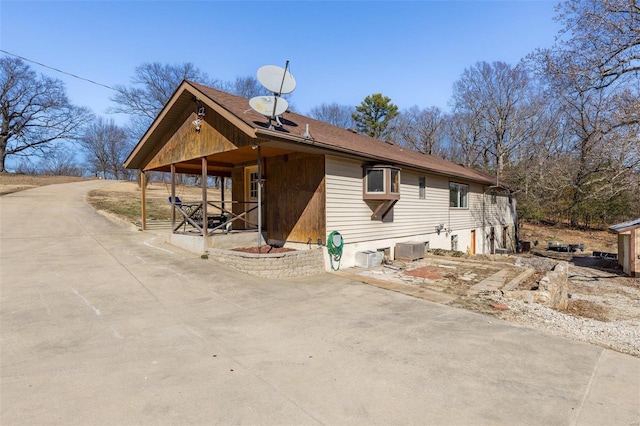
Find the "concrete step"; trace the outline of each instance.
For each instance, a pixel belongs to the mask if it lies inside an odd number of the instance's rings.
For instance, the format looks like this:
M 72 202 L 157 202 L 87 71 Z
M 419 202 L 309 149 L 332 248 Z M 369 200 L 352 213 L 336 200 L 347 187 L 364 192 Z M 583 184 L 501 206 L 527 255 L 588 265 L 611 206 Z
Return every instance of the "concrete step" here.
M 474 296 L 481 293 L 490 292 L 494 292 L 500 290 L 504 286 L 506 278 L 508 274 L 508 269 L 503 269 L 481 281 L 470 288 L 467 294 L 470 296 Z

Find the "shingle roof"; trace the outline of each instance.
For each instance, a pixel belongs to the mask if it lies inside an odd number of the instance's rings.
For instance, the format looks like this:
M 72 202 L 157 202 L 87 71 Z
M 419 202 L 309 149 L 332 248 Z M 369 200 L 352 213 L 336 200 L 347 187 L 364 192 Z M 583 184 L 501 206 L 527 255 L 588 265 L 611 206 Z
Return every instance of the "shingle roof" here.
M 270 131 L 266 130 L 266 121 L 265 117 L 251 109 L 246 98 L 234 95 L 193 82 L 187 82 L 221 107 L 251 127 L 257 130 L 262 138 L 282 136 L 289 138 L 296 138 L 295 142 L 311 145 L 318 145 L 329 150 L 333 149 L 339 152 L 348 152 L 372 160 L 386 162 L 440 174 L 490 185 L 495 183 L 495 177 L 487 174 L 443 159 L 435 156 L 425 154 L 386 142 L 298 114 L 288 111 L 281 115 L 282 128 Z M 303 138 L 308 124 L 311 139 Z

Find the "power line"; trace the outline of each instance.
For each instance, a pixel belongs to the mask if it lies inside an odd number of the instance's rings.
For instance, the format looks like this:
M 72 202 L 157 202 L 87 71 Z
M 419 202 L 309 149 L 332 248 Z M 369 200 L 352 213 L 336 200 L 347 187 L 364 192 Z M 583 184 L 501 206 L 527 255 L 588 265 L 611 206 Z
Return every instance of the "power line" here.
M 8 55 L 16 57 L 25 61 L 33 63 L 38 65 L 72 77 L 81 80 L 100 86 L 101 86 L 114 91 L 121 92 L 121 91 L 108 85 L 104 84 L 85 78 L 76 75 L 59 69 L 27 58 L 21 56 L 4 50 L 0 49 L 0 51 Z

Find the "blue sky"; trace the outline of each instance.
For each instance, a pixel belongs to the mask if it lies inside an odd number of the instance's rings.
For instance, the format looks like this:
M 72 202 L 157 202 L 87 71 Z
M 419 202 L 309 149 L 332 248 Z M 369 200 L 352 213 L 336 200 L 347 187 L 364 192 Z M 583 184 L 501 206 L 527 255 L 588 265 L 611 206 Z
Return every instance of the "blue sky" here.
M 298 86 L 289 100 L 298 112 L 305 113 L 320 103 L 359 104 L 368 95 L 380 92 L 401 108 L 437 106 L 447 111 L 453 83 L 465 69 L 480 61 L 502 61 L 513 64 L 538 47 L 550 47 L 560 27 L 554 20 L 555 1 L 354 1 L 340 2 L 320 1 L 252 2 L 194 1 L 14 1 L 0 0 L 0 48 L 19 55 L 106 85 L 128 84 L 136 66 L 146 62 L 176 63 L 191 62 L 213 77 L 225 81 L 254 74 L 260 66 L 268 64 L 283 66 L 288 59 Z M 89 107 L 97 114 L 106 115 L 113 91 L 31 64 L 36 71 L 64 80 L 72 103 Z

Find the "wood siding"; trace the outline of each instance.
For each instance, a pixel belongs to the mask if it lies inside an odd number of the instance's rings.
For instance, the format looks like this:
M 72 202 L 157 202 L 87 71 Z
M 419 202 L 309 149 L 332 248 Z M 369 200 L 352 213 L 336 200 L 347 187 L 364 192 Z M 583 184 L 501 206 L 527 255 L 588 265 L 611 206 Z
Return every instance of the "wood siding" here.
M 269 171 L 269 175 L 265 185 L 267 209 L 267 218 L 266 227 L 268 231 L 269 238 L 282 241 L 307 243 L 310 239 L 315 245 L 319 239 L 324 243 L 326 232 L 324 208 L 325 210 L 325 167 L 324 156 L 299 153 L 285 155 L 266 159 Z
M 200 132 L 196 131 L 192 123 L 197 117 L 193 112 L 182 125 L 160 150 L 148 164 L 146 169 L 152 169 L 168 165 L 202 157 L 216 153 L 237 149 L 237 147 L 205 121 L 202 123 Z

